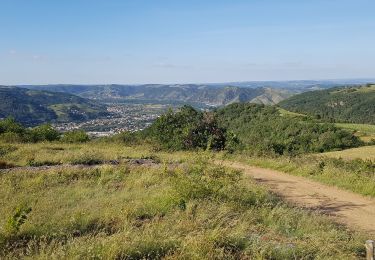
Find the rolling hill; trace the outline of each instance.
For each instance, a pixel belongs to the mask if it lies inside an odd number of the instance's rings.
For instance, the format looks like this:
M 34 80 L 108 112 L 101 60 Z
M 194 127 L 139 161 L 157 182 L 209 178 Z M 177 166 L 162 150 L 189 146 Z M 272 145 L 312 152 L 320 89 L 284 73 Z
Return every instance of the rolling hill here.
M 293 112 L 306 114 L 322 120 L 322 121 L 354 123 L 369 124 L 375 124 L 375 84 L 368 84 L 360 86 L 356 86 L 336 87 L 331 89 L 307 92 L 291 97 L 277 104 L 282 108 Z
M 0 100 L 2 101 L 0 104 L 0 118 L 4 118 L 9 116 L 14 117 L 17 121 L 26 125 L 34 125 L 47 122 L 59 122 L 80 121 L 105 116 L 108 114 L 104 105 L 97 104 L 89 100 L 67 93 L 58 93 L 46 91 L 32 90 L 22 88 L 12 87 L 0 86 Z
M 103 102 L 134 101 L 140 101 L 164 102 L 169 101 L 174 102 L 195 103 L 213 106 L 221 106 L 236 102 L 249 102 L 266 104 L 271 105 L 275 104 L 291 96 L 295 92 L 283 89 L 276 89 L 265 87 L 258 87 L 254 88 L 231 86 L 198 85 L 196 84 L 172 85 L 164 85 L 151 84 L 147 85 L 55 85 L 33 86 L 23 86 L 23 87 L 36 90 L 44 90 L 74 94 L 86 98 L 96 100 Z

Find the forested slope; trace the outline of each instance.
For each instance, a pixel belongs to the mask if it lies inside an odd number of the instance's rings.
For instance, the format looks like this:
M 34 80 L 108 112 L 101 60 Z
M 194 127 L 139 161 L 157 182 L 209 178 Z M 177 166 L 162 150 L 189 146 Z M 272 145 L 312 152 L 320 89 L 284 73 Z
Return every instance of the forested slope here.
M 318 119 L 329 122 L 338 122 L 375 124 L 375 85 L 371 84 L 360 86 L 340 87 L 324 90 L 315 91 L 303 93 L 289 98 L 279 103 L 279 106 L 289 111 L 311 115 Z
M 34 125 L 49 122 L 62 121 L 77 121 L 89 119 L 107 115 L 105 106 L 97 104 L 88 100 L 71 94 L 32 90 L 14 87 L 8 87 L 0 86 L 0 118 L 11 117 L 15 118 L 19 122 L 28 125 Z

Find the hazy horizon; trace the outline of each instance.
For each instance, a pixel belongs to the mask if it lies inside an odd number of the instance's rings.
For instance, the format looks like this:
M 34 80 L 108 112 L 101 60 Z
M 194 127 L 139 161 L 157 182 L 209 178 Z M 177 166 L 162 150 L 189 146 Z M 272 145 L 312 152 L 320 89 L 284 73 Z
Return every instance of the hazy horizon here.
M 109 83 L 105 82 L 91 83 L 76 83 L 72 82 L 64 83 L 42 83 L 26 84 L 28 83 L 22 84 L 0 84 L 4 86 L 13 86 L 36 85 L 187 85 L 191 84 L 200 85 L 210 85 L 219 84 L 217 85 L 226 84 L 231 84 L 260 83 L 275 82 L 279 83 L 286 82 L 303 82 L 307 81 L 318 82 L 330 82 L 334 83 L 339 82 L 348 82 L 348 84 L 351 82 L 367 83 L 371 83 L 375 82 L 375 77 L 373 78 L 350 78 L 344 79 L 346 78 L 330 79 L 300 79 L 294 80 L 296 79 L 278 80 L 252 80 L 238 81 L 216 82 L 182 82 L 178 83 L 174 82 L 168 82 L 164 83 L 156 82 L 132 83 L 113 83 L 109 82 Z

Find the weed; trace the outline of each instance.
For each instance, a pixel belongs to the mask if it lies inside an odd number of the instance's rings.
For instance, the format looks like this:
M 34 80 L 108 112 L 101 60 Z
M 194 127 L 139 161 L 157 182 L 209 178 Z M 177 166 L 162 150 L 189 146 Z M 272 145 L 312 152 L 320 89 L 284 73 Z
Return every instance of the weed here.
M 6 228 L 6 230 L 9 235 L 14 235 L 18 233 L 20 229 L 20 228 L 26 221 L 28 217 L 32 210 L 32 208 L 25 205 L 20 205 L 22 206 L 17 207 L 15 211 L 11 217 L 10 216 L 7 222 Z

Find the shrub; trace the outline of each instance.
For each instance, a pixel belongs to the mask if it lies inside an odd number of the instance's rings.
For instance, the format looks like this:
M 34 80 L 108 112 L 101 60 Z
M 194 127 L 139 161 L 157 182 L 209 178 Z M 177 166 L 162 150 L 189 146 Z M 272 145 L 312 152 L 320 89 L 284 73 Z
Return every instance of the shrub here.
M 86 132 L 82 130 L 72 130 L 74 131 L 65 132 L 63 135 L 62 140 L 63 142 L 72 143 L 81 143 L 89 141 L 90 139 Z
M 204 113 L 196 110 L 190 106 L 185 106 L 175 113 L 171 110 L 157 119 L 149 128 L 145 130 L 143 134 L 158 143 L 163 148 L 171 150 L 186 150 L 199 148 L 217 150 L 221 150 L 225 148 L 226 133 L 225 129 L 218 126 L 216 119 L 212 113 Z
M 133 132 L 125 131 L 118 134 L 117 134 L 110 138 L 116 142 L 120 142 L 125 144 L 126 145 L 135 145 L 140 144 L 143 142 L 142 138 L 138 132 Z
M 25 132 L 25 128 L 20 124 L 16 122 L 14 118 L 10 117 L 7 118 L 3 120 L 0 120 L 0 134 L 5 133 L 16 133 L 21 135 L 22 134 Z
M 60 137 L 60 135 L 58 131 L 53 128 L 50 124 L 45 124 L 38 126 L 30 130 L 29 135 L 30 140 L 31 142 L 50 141 L 55 141 L 59 139 Z
M 16 122 L 13 118 L 8 118 L 0 121 L 0 141 L 9 143 L 20 142 L 31 142 L 50 141 L 54 141 L 59 139 L 60 134 L 49 124 L 44 124 L 33 128 L 29 130 L 24 127 Z

